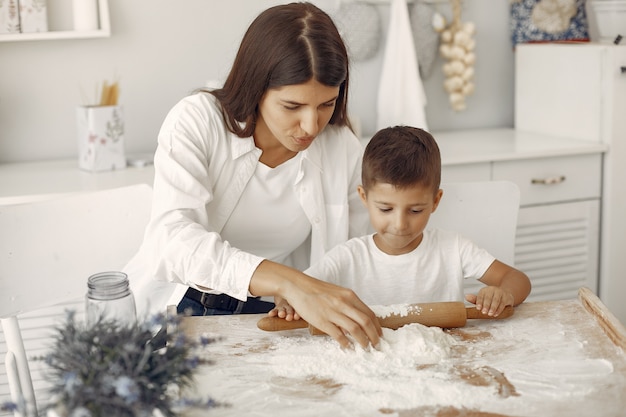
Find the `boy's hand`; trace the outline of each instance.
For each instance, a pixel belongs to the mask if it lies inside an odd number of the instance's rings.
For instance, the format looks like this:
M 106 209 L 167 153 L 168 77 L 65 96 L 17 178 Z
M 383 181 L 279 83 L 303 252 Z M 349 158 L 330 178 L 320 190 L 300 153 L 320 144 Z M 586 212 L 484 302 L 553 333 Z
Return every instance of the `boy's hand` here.
M 278 296 L 274 296 L 275 304 L 275 308 L 268 312 L 268 316 L 272 317 L 276 316 L 277 317 L 282 318 L 288 321 L 296 320 L 300 320 L 300 316 L 286 300 Z
M 514 296 L 510 292 L 494 286 L 488 286 L 480 289 L 477 295 L 471 294 L 467 294 L 465 298 L 471 303 L 476 305 L 476 308 L 484 314 L 488 314 L 490 316 L 496 317 L 501 314 L 505 307 L 514 305 Z

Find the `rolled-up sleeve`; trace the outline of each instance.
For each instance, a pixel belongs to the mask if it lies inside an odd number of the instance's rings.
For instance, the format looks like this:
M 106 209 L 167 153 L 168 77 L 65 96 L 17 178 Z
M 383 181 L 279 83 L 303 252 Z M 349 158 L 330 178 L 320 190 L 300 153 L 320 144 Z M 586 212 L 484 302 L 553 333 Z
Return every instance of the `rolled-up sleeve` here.
M 232 181 L 232 187 L 236 188 L 238 174 L 240 182 L 245 182 L 245 160 L 254 165 L 258 159 L 252 145 L 247 155 L 232 155 L 231 134 L 224 129 L 221 117 L 212 99 L 203 95 L 195 95 L 187 98 L 176 105 L 167 116 L 160 131 L 155 156 L 155 172 L 153 209 L 145 240 L 151 260 L 152 275 L 155 279 L 184 284 L 195 288 L 225 293 L 241 300 L 246 300 L 251 277 L 263 258 L 241 251 L 222 240 L 220 232 L 226 220 L 230 205 L 234 206 L 238 197 L 236 190 L 221 196 L 219 182 Z

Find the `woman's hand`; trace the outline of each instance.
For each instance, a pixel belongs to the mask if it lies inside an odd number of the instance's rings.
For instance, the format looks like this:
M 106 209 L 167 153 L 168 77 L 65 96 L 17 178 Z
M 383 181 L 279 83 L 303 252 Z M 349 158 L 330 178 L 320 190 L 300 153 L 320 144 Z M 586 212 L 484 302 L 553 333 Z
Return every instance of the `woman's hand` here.
M 258 267 L 251 279 L 249 289 L 254 296 L 264 296 L 271 295 L 280 297 L 287 301 L 298 313 L 297 314 L 313 326 L 334 338 L 343 347 L 348 347 L 352 344 L 347 335 L 351 336 L 360 345 L 365 348 L 370 344 L 377 346 L 382 335 L 382 329 L 374 313 L 356 295 L 352 290 L 315 279 L 295 269 L 273 262 L 265 260 Z

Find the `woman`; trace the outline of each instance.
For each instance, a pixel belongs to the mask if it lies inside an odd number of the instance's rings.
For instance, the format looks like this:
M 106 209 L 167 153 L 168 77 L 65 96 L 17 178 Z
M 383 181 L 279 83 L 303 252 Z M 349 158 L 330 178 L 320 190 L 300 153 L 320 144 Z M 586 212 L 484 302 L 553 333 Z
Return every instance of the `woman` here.
M 347 121 L 348 63 L 346 49 L 334 24 L 327 14 L 309 3 L 294 3 L 273 7 L 261 13 L 252 23 L 244 37 L 230 73 L 222 89 L 199 92 L 183 99 L 168 114 L 159 133 L 155 162 L 153 211 L 140 252 L 127 268 L 140 311 L 146 311 L 146 306 L 163 311 L 165 304 L 177 304 L 180 312 L 189 309 L 195 314 L 266 313 L 274 306 L 255 297 L 273 296 L 287 300 L 301 316 L 345 346 L 349 345 L 348 332 L 360 345 L 377 344 L 381 330 L 373 313 L 352 291 L 311 278 L 300 271 L 337 244 L 366 232 L 368 219 L 356 193 L 360 172 L 361 148 Z

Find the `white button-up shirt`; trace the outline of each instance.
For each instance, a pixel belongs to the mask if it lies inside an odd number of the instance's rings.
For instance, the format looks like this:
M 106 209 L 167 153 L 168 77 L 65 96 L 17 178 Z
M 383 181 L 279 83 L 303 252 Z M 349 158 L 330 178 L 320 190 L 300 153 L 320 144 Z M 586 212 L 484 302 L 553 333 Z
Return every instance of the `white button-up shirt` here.
M 256 147 L 253 138 L 240 138 L 227 130 L 219 105 L 214 96 L 200 92 L 183 99 L 168 114 L 160 130 L 155 157 L 155 176 L 152 214 L 141 249 L 125 269 L 130 278 L 139 313 L 164 311 L 166 305 L 177 304 L 189 285 L 202 290 L 212 289 L 242 300 L 246 300 L 251 277 L 263 258 L 237 249 L 222 239 L 220 233 L 254 172 L 262 151 Z M 303 154 L 293 184 L 300 203 L 312 226 L 311 235 L 305 246 L 294 252 L 291 264 L 302 270 L 337 244 L 368 232 L 368 215 L 358 196 L 357 187 L 360 182 L 362 149 L 358 139 L 348 128 L 328 125 Z

